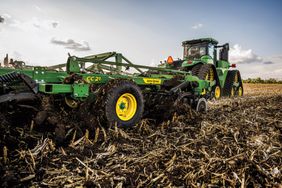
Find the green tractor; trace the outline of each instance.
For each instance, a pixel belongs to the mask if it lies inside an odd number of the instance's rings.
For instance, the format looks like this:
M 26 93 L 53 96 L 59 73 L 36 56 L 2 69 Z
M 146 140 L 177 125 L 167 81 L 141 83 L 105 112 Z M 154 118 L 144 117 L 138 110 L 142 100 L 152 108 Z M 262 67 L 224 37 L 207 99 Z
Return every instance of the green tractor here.
M 200 79 L 204 80 L 215 81 L 216 83 L 212 89 L 214 98 L 218 99 L 222 96 L 227 96 L 231 97 L 236 96 L 243 96 L 243 86 L 241 76 L 239 70 L 230 70 L 230 68 L 234 68 L 237 66 L 234 64 L 230 64 L 229 59 L 228 61 L 229 44 L 227 43 L 223 45 L 218 45 L 218 41 L 214 39 L 210 38 L 203 38 L 199 39 L 189 40 L 182 42 L 184 50 L 183 60 L 179 60 L 173 61 L 171 57 L 169 57 L 165 64 L 160 65 L 160 67 L 185 71 L 191 71 L 192 75 L 196 76 Z
M 158 114 L 162 117 L 167 117 L 173 113 L 175 107 L 177 110 L 180 104 L 184 104 L 189 106 L 196 111 L 203 112 L 207 110 L 207 100 L 213 97 L 217 99 L 224 95 L 227 96 L 243 95 L 243 87 L 239 70 L 229 70 L 230 67 L 235 67 L 228 62 L 228 44 L 217 46 L 218 42 L 213 39 L 198 39 L 183 42 L 184 50 L 184 59 L 175 61 L 170 57 L 167 62 L 159 67 L 152 67 L 134 64 L 120 53 L 112 52 L 92 55 L 84 57 L 69 56 L 67 63 L 46 67 L 0 67 L 0 111 L 5 112 L 18 109 L 22 112 L 29 111 L 25 109 L 33 109 L 38 112 L 35 119 L 43 113 L 49 113 L 49 108 L 44 102 L 50 100 L 54 108 L 66 107 L 66 109 L 70 109 L 80 115 L 83 120 L 87 120 L 91 124 L 116 124 L 120 126 L 131 126 L 139 122 L 142 117 L 146 117 L 154 114 Z M 219 57 L 217 60 L 217 49 L 219 49 Z M 34 106 L 37 102 L 42 105 Z M 131 67 L 132 72 L 128 71 Z

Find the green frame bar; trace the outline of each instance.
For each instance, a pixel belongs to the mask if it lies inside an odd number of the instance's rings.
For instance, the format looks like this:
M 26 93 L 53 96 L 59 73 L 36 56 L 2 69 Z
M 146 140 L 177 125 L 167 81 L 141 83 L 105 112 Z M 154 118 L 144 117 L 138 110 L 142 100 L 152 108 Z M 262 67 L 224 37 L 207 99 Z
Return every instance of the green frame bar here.
M 62 94 L 73 93 L 73 86 L 69 84 L 39 84 L 39 91 L 44 93 L 51 94 Z

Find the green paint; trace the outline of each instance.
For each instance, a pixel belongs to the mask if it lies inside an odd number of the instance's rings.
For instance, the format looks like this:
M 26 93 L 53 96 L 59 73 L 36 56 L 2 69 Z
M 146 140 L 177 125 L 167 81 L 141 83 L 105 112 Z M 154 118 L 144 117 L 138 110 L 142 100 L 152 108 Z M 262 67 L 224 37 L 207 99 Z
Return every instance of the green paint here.
M 204 89 L 210 91 L 213 84 L 212 82 L 201 80 L 195 76 L 193 76 L 187 71 L 173 69 L 168 66 L 166 67 L 153 67 L 141 65 L 135 65 L 121 54 L 114 52 L 100 54 L 80 58 L 73 56 L 69 57 L 66 64 L 55 65 L 50 67 L 32 67 L 28 69 L 22 69 L 0 68 L 0 75 L 16 71 L 16 72 L 25 74 L 29 76 L 39 84 L 39 92 L 47 94 L 64 94 L 72 97 L 78 100 L 84 100 L 89 97 L 95 98 L 95 94 L 90 91 L 90 87 L 97 89 L 100 85 L 108 83 L 111 79 L 126 79 L 131 80 L 141 87 L 142 85 L 142 89 L 150 91 L 152 86 L 159 91 L 165 83 L 177 76 L 182 76 L 183 80 L 180 81 L 198 82 L 198 87 L 192 88 L 190 92 L 199 96 Z M 210 63 L 212 57 L 208 56 L 205 56 L 198 60 L 194 60 L 191 64 L 196 64 L 200 62 Z M 76 73 L 78 78 L 82 78 L 69 84 L 64 82 L 65 79 Z M 127 75 L 122 72 L 125 68 L 130 68 L 135 69 L 138 73 Z M 185 62 L 187 65 L 187 60 L 185 60 L 182 66 L 185 66 Z M 66 71 L 58 71 L 54 69 L 62 70 L 65 68 Z M 88 63 L 92 64 L 87 67 L 84 66 Z M 110 58 L 115 60 L 113 61 L 109 61 Z
M 123 103 L 120 103 L 119 108 L 122 110 L 124 110 L 126 106 L 125 107 L 125 103 L 121 102 Z

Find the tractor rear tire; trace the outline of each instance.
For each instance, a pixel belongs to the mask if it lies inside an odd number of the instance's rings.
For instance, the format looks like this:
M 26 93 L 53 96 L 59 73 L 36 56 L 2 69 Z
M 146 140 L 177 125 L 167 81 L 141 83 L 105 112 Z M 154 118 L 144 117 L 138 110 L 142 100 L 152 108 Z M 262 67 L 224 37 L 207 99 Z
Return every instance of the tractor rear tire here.
M 244 91 L 242 83 L 240 86 L 239 84 L 239 87 L 236 92 L 235 95 L 240 97 L 244 95 Z
M 227 74 L 225 84 L 223 90 L 223 92 L 224 96 L 233 97 L 236 95 L 241 96 L 243 95 L 243 87 L 241 78 L 240 73 L 238 70 L 229 70 Z M 239 83 L 239 86 L 237 88 L 233 86 L 235 82 Z
M 233 97 L 234 95 L 232 94 L 234 94 L 233 90 L 234 92 L 233 83 L 234 85 L 235 74 L 236 74 L 234 70 L 230 70 L 230 72 L 229 70 L 226 77 L 225 84 L 223 90 L 223 92 L 224 96 Z
M 110 87 L 106 94 L 105 107 L 105 117 L 109 124 L 112 125 L 116 123 L 118 126 L 125 127 L 129 127 L 134 125 L 140 121 L 143 115 L 144 107 L 144 101 L 142 93 L 140 89 L 136 84 L 131 81 L 127 80 L 118 80 Z

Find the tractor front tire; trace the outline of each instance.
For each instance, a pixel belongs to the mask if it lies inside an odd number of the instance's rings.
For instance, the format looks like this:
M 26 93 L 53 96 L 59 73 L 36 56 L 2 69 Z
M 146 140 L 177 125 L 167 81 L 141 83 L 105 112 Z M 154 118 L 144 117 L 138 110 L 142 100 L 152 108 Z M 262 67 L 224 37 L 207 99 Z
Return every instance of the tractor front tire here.
M 215 84 L 212 88 L 213 97 L 216 99 L 218 99 L 220 98 L 222 94 L 221 93 L 221 89 L 217 73 L 215 68 L 214 65 L 210 64 L 203 64 L 198 71 L 198 75 L 197 75 L 200 79 L 210 81 L 216 81 L 216 86 Z
M 200 72 L 201 66 L 204 64 L 197 64 L 193 66 L 191 70 L 193 76 L 198 76 L 199 74 L 199 70 Z

